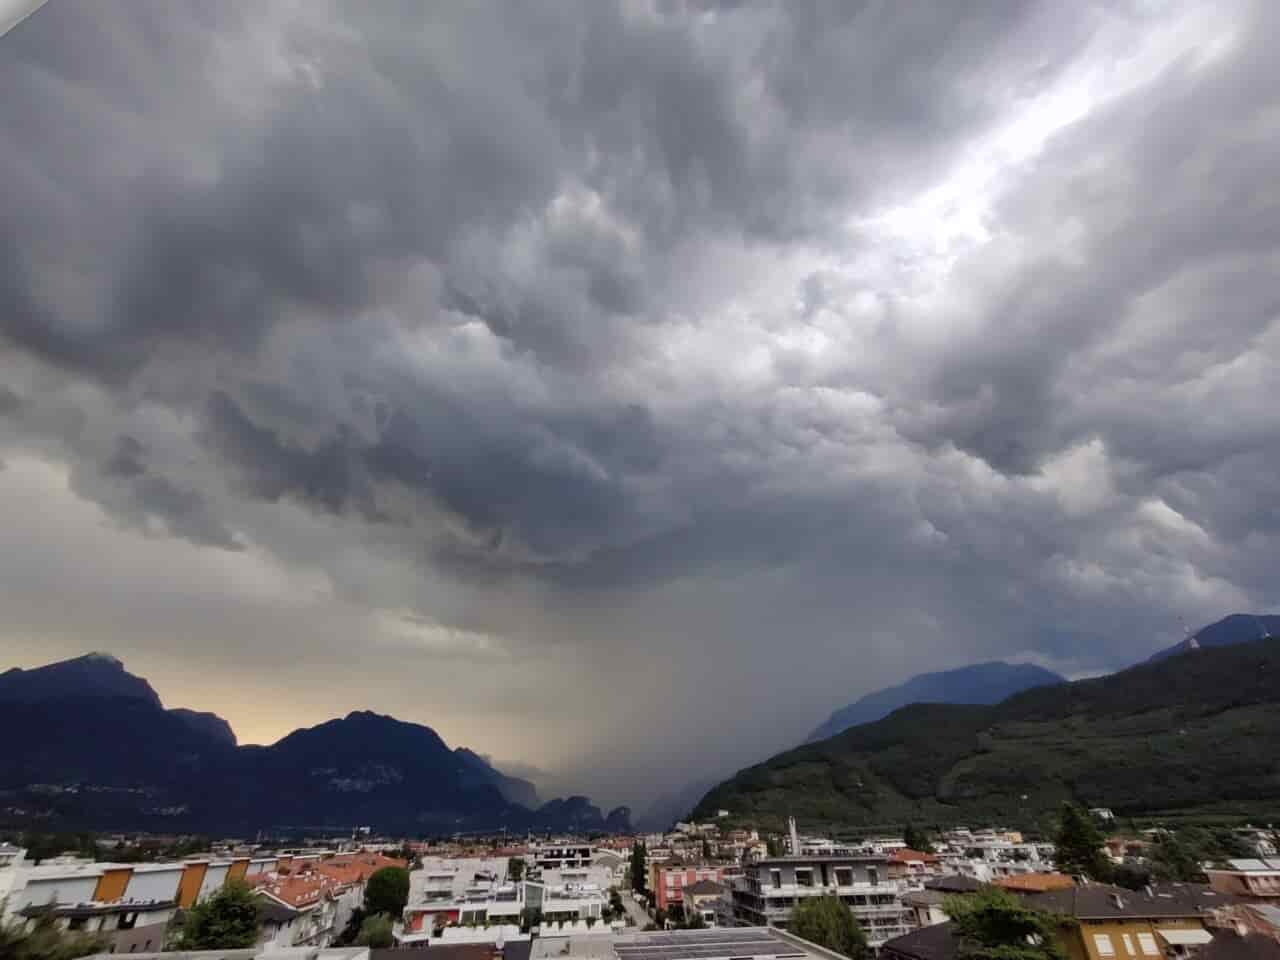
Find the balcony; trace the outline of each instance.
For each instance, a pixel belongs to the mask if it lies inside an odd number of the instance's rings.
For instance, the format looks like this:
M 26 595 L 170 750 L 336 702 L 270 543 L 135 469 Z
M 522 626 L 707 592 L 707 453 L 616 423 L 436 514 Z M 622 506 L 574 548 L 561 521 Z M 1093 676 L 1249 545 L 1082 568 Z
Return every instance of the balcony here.
M 816 883 L 812 885 L 797 884 L 765 885 L 749 885 L 751 892 L 759 895 L 770 896 L 820 896 L 829 894 L 848 895 L 897 895 L 909 891 L 909 886 L 905 881 L 894 879 L 881 881 L 875 884 L 864 882 L 838 886 L 834 884 L 822 885 Z

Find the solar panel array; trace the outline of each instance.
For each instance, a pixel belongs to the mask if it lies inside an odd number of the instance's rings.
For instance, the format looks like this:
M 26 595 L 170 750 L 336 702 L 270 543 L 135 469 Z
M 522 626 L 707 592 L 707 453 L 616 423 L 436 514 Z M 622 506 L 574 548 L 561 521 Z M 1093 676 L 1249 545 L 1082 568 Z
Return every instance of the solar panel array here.
M 614 945 L 618 960 L 716 960 L 720 958 L 763 958 L 803 957 L 804 953 L 793 945 L 771 935 L 766 928 L 730 928 L 712 930 L 646 934 Z

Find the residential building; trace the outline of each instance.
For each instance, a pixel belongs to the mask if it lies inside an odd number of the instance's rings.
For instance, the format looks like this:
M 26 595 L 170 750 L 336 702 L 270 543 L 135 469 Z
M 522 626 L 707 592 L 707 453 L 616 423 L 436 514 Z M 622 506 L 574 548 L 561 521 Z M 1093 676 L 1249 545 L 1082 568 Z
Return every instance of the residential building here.
M 1185 957 L 1213 939 L 1206 924 L 1213 911 L 1229 902 L 1228 898 L 1199 884 L 1164 884 L 1139 892 L 1103 884 L 1087 884 L 1027 896 L 1027 903 L 1078 920 L 1078 926 L 1063 928 L 1060 939 L 1072 960 L 1150 960 Z
M 194 861 L 154 864 L 126 864 L 78 862 L 44 863 L 20 867 L 3 906 L 6 919 L 29 925 L 36 917 L 51 914 L 57 926 L 67 930 L 103 933 L 119 953 L 162 949 L 165 930 L 179 908 L 187 907 L 220 888 L 229 876 L 243 877 L 249 860 L 229 861 Z
M 60 928 L 105 934 L 117 953 L 144 952 L 161 949 L 166 929 L 176 913 L 219 891 L 228 881 L 243 881 L 258 888 L 287 876 L 292 882 L 309 875 L 326 876 L 327 902 L 336 899 L 335 890 L 354 888 L 354 904 L 358 904 L 365 878 L 380 866 L 403 862 L 361 853 L 332 857 L 324 850 L 304 854 L 249 858 L 200 858 L 164 863 L 118 864 L 59 858 L 36 865 L 21 860 L 10 863 L 1 919 L 30 924 L 37 916 L 51 913 Z M 346 921 L 340 898 L 331 908 L 333 914 L 325 928 Z M 323 945 L 329 941 L 318 936 L 289 942 Z M 284 943 L 275 929 L 265 929 L 264 935 L 276 943 Z M 291 937 L 298 928 L 289 926 Z
M 1088 884 L 1027 896 L 1027 903 L 1076 920 L 1076 924 L 1059 927 L 1059 939 L 1071 960 L 1178 960 L 1189 957 L 1215 938 L 1207 925 L 1215 913 L 1228 899 L 1202 885 L 1166 884 L 1141 893 L 1101 884 Z M 884 943 L 880 956 L 889 960 L 956 960 L 957 950 L 953 925 L 949 922 L 925 927 Z
M 1280 906 L 1264 902 L 1252 901 L 1241 901 L 1212 911 L 1210 918 L 1205 921 L 1216 936 L 1223 930 L 1230 930 L 1242 936 L 1257 934 L 1271 939 L 1280 944 Z
M 536 869 L 556 869 L 566 867 L 577 867 L 590 864 L 594 850 L 593 845 L 561 842 L 536 845 L 531 854 L 532 864 Z
M 903 847 L 897 847 L 888 852 L 887 857 L 889 876 L 894 879 L 904 879 L 912 889 L 921 889 L 927 880 L 942 876 L 946 870 L 941 857 Z
M 1260 900 L 1270 900 L 1280 903 L 1280 859 L 1274 858 L 1233 859 L 1221 865 L 1204 868 L 1211 888 L 1220 893 Z
M 326 947 L 344 929 L 354 910 L 362 904 L 364 883 L 359 879 L 359 871 L 347 866 L 336 867 L 331 874 L 317 865 L 286 873 L 275 871 L 255 875 L 253 882 L 259 900 L 262 917 L 260 941 L 278 947 Z
M 608 867 L 589 864 L 543 868 L 537 878 L 513 883 L 505 873 L 506 861 L 475 859 L 453 861 L 436 858 L 410 874 L 410 894 L 401 925 L 396 928 L 397 941 L 405 946 L 425 942 L 450 942 L 520 938 L 526 909 L 540 913 L 542 927 L 565 932 L 588 932 L 601 923 L 603 912 L 608 903 L 607 890 L 612 873 Z M 462 928 L 470 928 L 481 933 L 468 933 Z M 560 862 L 581 859 L 565 857 Z
M 929 889 L 910 890 L 902 896 L 903 905 L 912 912 L 912 925 L 918 927 L 932 926 L 946 922 L 950 919 L 943 907 L 947 897 L 952 895 L 939 890 Z
M 658 909 L 669 910 L 672 905 L 683 903 L 683 891 L 686 886 L 705 880 L 721 883 L 725 881 L 725 869 L 723 865 L 711 864 L 686 865 L 682 864 L 655 864 L 650 865 L 648 885 L 654 896 L 654 904 Z
M 743 878 L 735 882 L 732 892 L 735 920 L 741 924 L 785 927 L 795 906 L 808 898 L 830 894 L 838 896 L 849 908 L 864 929 L 869 943 L 874 947 L 905 932 L 914 921 L 914 916 L 900 898 L 910 889 L 906 880 L 890 878 L 887 858 L 850 851 L 815 857 L 768 857 L 746 865 Z
M 728 888 L 723 884 L 707 878 L 686 885 L 683 890 L 683 908 L 687 920 L 697 915 L 707 927 L 715 927 L 723 914 L 722 905 L 727 899 Z

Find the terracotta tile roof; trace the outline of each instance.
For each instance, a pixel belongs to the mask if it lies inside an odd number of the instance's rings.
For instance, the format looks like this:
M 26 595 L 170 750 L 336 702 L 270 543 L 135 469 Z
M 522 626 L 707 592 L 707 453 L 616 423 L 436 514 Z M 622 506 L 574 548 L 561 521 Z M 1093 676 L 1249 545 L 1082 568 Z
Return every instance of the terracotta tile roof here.
M 350 883 L 317 871 L 308 871 L 300 874 L 286 874 L 272 873 L 259 875 L 254 881 L 256 892 L 269 897 L 293 909 L 302 909 L 318 903 L 323 897 L 335 895 L 349 889 Z
M 373 873 L 386 867 L 407 867 L 407 862 L 380 854 L 381 853 L 361 852 L 349 854 L 340 854 L 322 861 L 314 865 L 315 871 L 344 883 L 363 883 Z
M 1066 889 L 1074 886 L 1074 882 L 1070 876 L 1059 873 L 1029 873 L 1002 878 L 992 881 L 994 885 L 1010 891 L 1039 893 L 1054 890 Z
M 901 848 L 894 851 L 889 858 L 890 862 L 938 862 L 938 857 L 930 854 L 908 848 Z

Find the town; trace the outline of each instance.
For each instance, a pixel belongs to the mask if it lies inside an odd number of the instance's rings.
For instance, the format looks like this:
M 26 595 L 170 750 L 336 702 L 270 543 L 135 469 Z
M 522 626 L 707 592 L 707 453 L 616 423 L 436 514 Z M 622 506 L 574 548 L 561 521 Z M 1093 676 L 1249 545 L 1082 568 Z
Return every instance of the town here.
M 173 845 L 202 846 L 191 838 L 100 836 L 89 850 L 26 849 L 9 841 L 0 846 L 0 928 L 13 938 L 41 936 L 98 948 L 93 954 L 224 958 L 309 956 L 350 960 L 389 950 L 430 949 L 436 960 L 549 960 L 563 956 L 596 960 L 708 960 L 754 958 L 949 960 L 1011 945 L 1033 957 L 1085 960 L 1220 960 L 1269 955 L 1280 948 L 1280 833 L 1268 826 L 1155 828 L 1124 832 L 1108 808 L 1081 809 L 1065 804 L 1055 837 L 1036 837 L 997 827 L 947 829 L 936 833 L 909 824 L 901 833 L 844 840 L 802 832 L 794 818 L 780 834 L 710 822 L 677 822 L 669 831 L 652 834 L 517 838 L 504 835 L 412 840 L 376 837 L 366 828 L 352 837 L 318 838 L 284 850 L 259 842 L 223 840 L 182 857 L 164 858 Z
M 1280 0 L 0 0 L 0 730 L 0 960 L 1280 960 Z

